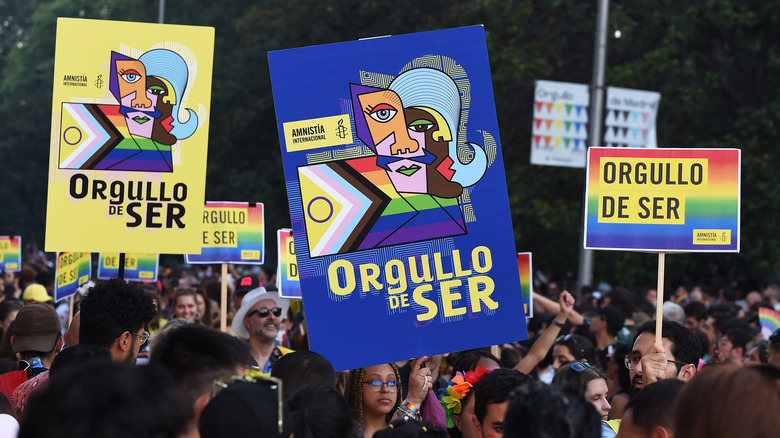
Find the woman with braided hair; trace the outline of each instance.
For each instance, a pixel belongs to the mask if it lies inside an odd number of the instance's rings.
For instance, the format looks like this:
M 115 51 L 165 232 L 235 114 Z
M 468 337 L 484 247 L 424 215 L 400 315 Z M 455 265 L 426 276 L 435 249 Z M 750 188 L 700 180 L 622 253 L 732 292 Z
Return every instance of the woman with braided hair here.
M 410 377 L 408 397 L 402 401 L 400 391 L 401 383 L 397 366 L 393 363 L 376 365 L 368 367 L 351 370 L 345 388 L 345 395 L 354 419 L 358 423 L 356 427 L 365 438 L 371 438 L 376 431 L 386 428 L 391 420 L 409 418 L 421 419 L 419 408 L 422 404 L 433 383 L 430 376 L 431 372 L 428 368 L 420 368 L 428 357 L 423 357 L 418 359 L 412 369 L 419 371 L 411 373 Z

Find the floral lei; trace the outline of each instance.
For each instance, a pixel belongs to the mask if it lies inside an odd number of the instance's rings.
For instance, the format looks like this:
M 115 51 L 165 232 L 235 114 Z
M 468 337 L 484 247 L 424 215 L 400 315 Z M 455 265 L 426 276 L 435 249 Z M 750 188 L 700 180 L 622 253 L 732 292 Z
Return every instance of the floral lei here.
M 459 371 L 456 374 L 442 393 L 440 400 L 445 410 L 447 422 L 447 427 L 451 428 L 455 427 L 452 418 L 452 414 L 460 414 L 462 409 L 461 401 L 476 383 L 480 381 L 484 374 L 491 371 L 483 367 L 477 367 L 475 370 L 466 372 L 465 374 Z

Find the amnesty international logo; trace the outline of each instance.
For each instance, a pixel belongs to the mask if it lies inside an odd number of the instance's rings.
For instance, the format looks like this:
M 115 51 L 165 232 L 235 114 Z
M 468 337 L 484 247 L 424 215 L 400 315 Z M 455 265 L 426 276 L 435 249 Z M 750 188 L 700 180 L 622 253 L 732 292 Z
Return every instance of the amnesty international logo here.
M 99 74 L 96 80 L 95 81 L 95 86 L 99 89 L 101 89 L 102 88 L 104 84 L 104 80 L 102 78 L 102 74 Z
M 300 151 L 349 144 L 353 143 L 353 135 L 348 113 L 340 115 L 284 123 L 283 126 L 285 145 L 287 151 Z
M 693 245 L 731 245 L 731 230 L 727 229 L 693 229 Z
M 344 119 L 340 119 L 338 122 L 338 126 L 336 129 L 336 135 L 340 138 L 342 139 L 346 138 L 349 129 L 343 126 Z
M 87 75 L 73 75 L 68 74 L 63 75 L 62 84 L 64 86 L 87 87 L 88 83 L 88 79 Z

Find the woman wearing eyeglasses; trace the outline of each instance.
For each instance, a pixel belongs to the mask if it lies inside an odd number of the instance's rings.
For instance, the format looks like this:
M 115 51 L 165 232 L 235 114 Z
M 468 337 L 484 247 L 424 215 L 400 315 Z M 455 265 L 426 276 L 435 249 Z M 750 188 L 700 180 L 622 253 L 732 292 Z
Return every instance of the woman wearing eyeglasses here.
M 429 369 L 420 367 L 428 357 L 424 357 L 417 360 L 411 370 L 418 370 L 410 375 L 408 399 L 400 401 L 400 377 L 397 366 L 393 363 L 376 365 L 368 367 L 351 370 L 345 388 L 345 396 L 363 437 L 371 438 L 376 431 L 386 428 L 393 417 L 401 419 L 406 417 L 420 419 L 419 409 L 426 397 L 428 391 L 432 386 Z

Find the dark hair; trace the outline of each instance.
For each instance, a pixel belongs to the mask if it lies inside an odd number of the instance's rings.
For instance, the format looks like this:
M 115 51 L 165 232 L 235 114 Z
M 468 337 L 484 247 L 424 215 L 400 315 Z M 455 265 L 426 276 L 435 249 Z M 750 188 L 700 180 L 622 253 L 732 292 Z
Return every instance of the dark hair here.
M 700 344 L 701 350 L 701 354 L 700 358 L 704 358 L 704 355 L 708 354 L 710 350 L 710 343 L 708 335 L 702 329 L 694 328 L 689 330 L 698 338 Z
M 594 406 L 578 394 L 569 391 L 562 387 L 540 383 L 531 383 L 517 389 L 507 411 L 504 422 L 504 438 L 599 438 L 601 434 L 601 426 L 600 417 Z
M 202 412 L 198 420 L 198 429 L 202 438 L 214 438 L 233 437 L 246 435 L 258 438 L 285 438 L 290 436 L 292 425 L 287 405 L 279 406 L 278 391 L 263 382 L 255 383 L 241 381 L 232 384 L 218 392 L 208 403 Z M 281 407 L 282 430 L 280 432 L 278 422 Z
M 507 348 L 502 348 L 501 353 L 500 364 L 505 368 L 513 368 L 523 359 L 523 355 L 519 349 L 512 347 Z
M 253 361 L 248 344 L 235 337 L 212 328 L 196 324 L 188 324 L 167 331 L 161 334 L 150 354 L 150 364 L 162 366 L 171 372 L 176 387 L 193 401 L 203 394 L 209 392 L 212 382 L 218 378 L 236 375 L 236 368 L 248 366 Z
M 594 380 L 598 379 L 602 379 L 607 383 L 607 376 L 605 372 L 597 366 L 587 362 L 573 362 L 561 366 L 556 372 L 552 380 L 552 384 L 562 386 L 567 388 L 573 392 L 577 392 L 584 393 L 589 383 Z M 578 367 L 572 370 L 572 366 Z M 577 369 L 582 369 L 578 373 Z
M 743 356 L 747 353 L 746 348 L 747 343 L 751 341 L 753 337 L 750 332 L 744 330 L 740 328 L 731 328 L 726 331 L 725 336 L 732 343 L 734 348 L 742 348 L 743 352 Z
M 470 371 L 475 369 L 480 359 L 485 358 L 493 360 L 500 365 L 501 361 L 496 357 L 487 349 L 474 349 L 472 350 L 467 350 L 460 352 L 454 364 L 453 369 L 453 373 L 459 371 L 463 372 Z
M 668 430 L 672 430 L 673 426 L 674 410 L 674 402 L 678 394 L 683 387 L 684 382 L 677 379 L 665 379 L 647 386 L 640 391 L 630 400 L 626 406 L 625 411 L 632 410 L 633 427 L 643 431 L 645 436 L 649 436 L 653 429 L 658 426 L 661 426 Z
M 156 316 L 156 308 L 151 296 L 135 284 L 118 279 L 112 279 L 105 282 L 99 282 L 87 293 L 81 304 L 81 322 L 79 338 L 80 343 L 90 344 L 110 348 L 114 340 L 126 331 L 136 333 Z
M 290 418 L 293 425 L 293 436 L 297 438 L 337 438 L 348 437 L 352 431 L 353 427 L 352 417 L 349 406 L 344 398 L 332 385 L 328 386 L 320 384 L 308 384 L 302 386 L 290 396 L 287 402 L 290 412 Z
M 390 423 L 387 428 L 379 430 L 374 434 L 374 438 L 446 438 L 447 434 L 446 430 L 442 427 L 429 422 L 424 422 L 414 419 L 409 420 L 396 420 Z
M 747 438 L 776 436 L 780 426 L 780 417 L 775 413 L 780 412 L 780 394 L 777 377 L 773 377 L 764 371 L 770 367 L 742 367 L 729 364 L 716 364 L 705 367 L 686 383 L 677 398 L 674 410 L 674 431 L 676 437 L 696 438 L 743 437 Z
M 589 362 L 594 364 L 598 364 L 596 357 L 596 350 L 592 342 L 586 337 L 578 335 L 566 335 L 558 337 L 554 345 L 561 345 L 567 347 L 573 357 L 578 361 L 584 359 Z
M 707 317 L 707 307 L 702 302 L 694 301 L 684 306 L 685 316 L 688 317 L 694 317 L 698 321 L 705 320 Z
M 365 425 L 365 414 L 363 400 L 363 382 L 365 378 L 367 367 L 350 370 L 344 390 L 344 395 L 349 405 L 351 413 L 354 419 L 359 423 L 361 427 Z M 396 381 L 401 382 L 399 371 L 395 363 L 389 363 L 394 372 Z M 392 411 L 388 416 L 388 420 L 401 403 L 401 395 L 399 392 Z
M 662 321 L 662 330 L 661 337 L 669 339 L 672 343 L 671 352 L 676 361 L 685 364 L 690 364 L 697 365 L 702 352 L 697 336 L 683 325 L 673 321 Z M 634 338 L 634 343 L 641 334 L 646 332 L 655 335 L 656 327 L 656 321 L 648 321 L 639 328 Z M 675 364 L 678 374 L 682 367 L 680 364 Z
M 170 377 L 166 370 L 150 366 L 137 367 L 129 364 L 111 363 L 91 363 L 65 370 L 60 378 L 50 379 L 47 386 L 33 395 L 28 402 L 25 416 L 20 426 L 19 438 L 47 437 L 52 438 L 86 438 L 99 437 L 132 438 L 142 437 L 175 438 L 187 429 L 192 419 L 192 405 L 185 398 L 174 391 Z
M 9 299 L 4 299 L 0 304 L 0 322 L 6 319 L 12 311 L 19 311 L 22 307 L 24 305 L 23 301 L 19 300 Z
M 315 352 L 309 351 L 296 351 L 287 354 L 281 357 L 273 364 L 270 375 L 281 379 L 283 383 L 283 395 L 284 399 L 288 398 L 301 387 L 308 384 L 321 384 L 333 388 L 335 387 L 336 375 L 333 367 L 329 361 L 323 356 Z
M 71 346 L 64 349 L 56 355 L 51 364 L 49 376 L 54 379 L 68 369 L 82 367 L 85 363 L 94 361 L 101 363 L 109 363 L 111 360 L 111 354 L 106 348 L 94 345 L 80 344 L 79 345 Z
M 517 387 L 533 382 L 533 379 L 529 376 L 516 370 L 499 368 L 484 375 L 481 379 L 474 387 L 475 394 L 474 409 L 474 413 L 481 424 L 487 412 L 487 405 L 505 402 L 511 399 L 512 393 Z
M 617 308 L 624 316 L 628 315 L 630 317 L 634 311 L 634 295 L 627 289 L 620 287 L 614 287 L 608 295 L 609 299 L 609 304 Z
M 617 367 L 618 385 L 622 391 L 628 394 L 631 390 L 631 383 L 630 370 L 624 366 L 623 358 L 631 352 L 633 346 L 618 342 L 615 345 L 612 355 L 612 359 Z

